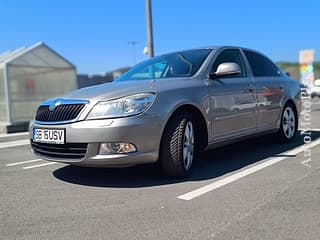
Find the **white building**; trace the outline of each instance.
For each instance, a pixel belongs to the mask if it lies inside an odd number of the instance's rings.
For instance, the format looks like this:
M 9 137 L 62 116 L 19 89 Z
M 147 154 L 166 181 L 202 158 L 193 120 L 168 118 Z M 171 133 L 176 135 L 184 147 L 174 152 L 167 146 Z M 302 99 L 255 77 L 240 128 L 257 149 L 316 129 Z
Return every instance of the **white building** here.
M 46 99 L 61 95 L 76 89 L 77 88 L 76 67 L 44 43 L 41 42 L 29 47 L 25 47 L 9 52 L 4 53 L 0 55 L 0 132 L 10 132 L 12 128 L 21 126 L 25 128 L 30 120 L 32 119 L 39 103 Z

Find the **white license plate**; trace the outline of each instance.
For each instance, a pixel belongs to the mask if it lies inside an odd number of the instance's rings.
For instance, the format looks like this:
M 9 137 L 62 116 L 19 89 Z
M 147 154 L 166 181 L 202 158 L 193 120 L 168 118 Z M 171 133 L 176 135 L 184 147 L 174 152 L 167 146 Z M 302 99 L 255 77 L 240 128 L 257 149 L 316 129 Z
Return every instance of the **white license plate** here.
M 64 144 L 65 142 L 65 129 L 44 129 L 34 128 L 33 131 L 33 141 L 38 142 L 46 143 L 59 144 Z

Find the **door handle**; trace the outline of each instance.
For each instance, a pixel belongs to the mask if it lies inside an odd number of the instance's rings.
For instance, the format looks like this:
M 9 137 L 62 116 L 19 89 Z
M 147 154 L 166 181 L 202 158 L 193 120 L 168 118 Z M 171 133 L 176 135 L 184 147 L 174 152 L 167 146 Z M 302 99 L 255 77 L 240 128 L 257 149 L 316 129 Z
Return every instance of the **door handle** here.
M 246 92 L 252 92 L 256 89 L 255 88 L 254 86 L 250 84 L 250 86 L 249 84 L 246 90 Z

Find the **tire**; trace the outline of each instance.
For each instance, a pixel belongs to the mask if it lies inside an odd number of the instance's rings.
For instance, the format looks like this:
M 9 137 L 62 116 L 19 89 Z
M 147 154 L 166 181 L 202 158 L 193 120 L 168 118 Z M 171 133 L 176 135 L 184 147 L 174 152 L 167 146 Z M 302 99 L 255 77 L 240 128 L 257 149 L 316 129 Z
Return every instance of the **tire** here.
M 195 154 L 195 125 L 193 120 L 191 114 L 184 112 L 175 115 L 168 123 L 165 129 L 161 143 L 160 154 L 160 160 L 162 168 L 164 174 L 171 177 L 180 178 L 184 178 L 190 173 Z
M 292 103 L 287 103 L 285 106 L 281 115 L 280 128 L 277 135 L 278 135 L 280 142 L 286 143 L 291 141 L 296 137 L 298 126 L 298 117 L 296 109 L 293 105 Z

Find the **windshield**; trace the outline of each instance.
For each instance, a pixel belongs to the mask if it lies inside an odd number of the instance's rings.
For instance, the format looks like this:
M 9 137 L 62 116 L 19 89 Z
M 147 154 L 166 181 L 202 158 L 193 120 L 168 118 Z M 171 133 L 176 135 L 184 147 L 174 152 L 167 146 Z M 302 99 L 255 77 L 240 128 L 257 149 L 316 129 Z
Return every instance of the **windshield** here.
M 204 61 L 211 51 L 210 49 L 201 49 L 197 50 L 191 50 L 168 54 L 150 59 L 139 64 L 135 66 L 130 70 L 115 80 L 116 82 L 125 81 L 137 80 L 154 79 L 164 78 L 183 77 L 188 77 L 192 76 L 197 72 Z

